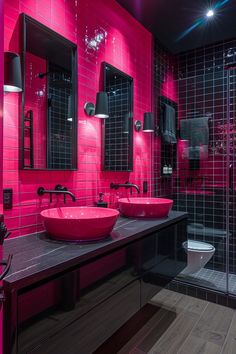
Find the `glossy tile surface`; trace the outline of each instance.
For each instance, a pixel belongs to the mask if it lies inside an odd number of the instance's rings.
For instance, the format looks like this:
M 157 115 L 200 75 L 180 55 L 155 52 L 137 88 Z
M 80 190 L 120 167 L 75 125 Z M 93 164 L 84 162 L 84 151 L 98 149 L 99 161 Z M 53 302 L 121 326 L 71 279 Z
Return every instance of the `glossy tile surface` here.
M 5 8 L 5 27 L 4 42 L 5 50 L 19 51 L 19 15 L 23 12 L 77 44 L 78 48 L 78 171 L 19 171 L 19 129 L 21 96 L 12 94 L 4 97 L 4 171 L 3 175 L 4 187 L 13 188 L 13 209 L 5 212 L 6 224 L 12 232 L 12 237 L 38 232 L 43 230 L 41 219 L 39 214 L 41 210 L 58 205 L 63 205 L 63 198 L 54 198 L 53 203 L 49 204 L 48 197 L 39 198 L 36 193 L 38 187 L 43 186 L 48 189 L 52 189 L 59 183 L 64 185 L 76 195 L 78 205 L 93 205 L 98 199 L 98 192 L 105 192 L 105 199 L 112 207 L 116 207 L 118 197 L 126 196 L 126 190 L 122 190 L 117 193 L 110 190 L 110 182 L 123 183 L 129 180 L 141 187 L 144 180 L 148 181 L 148 192 L 147 196 L 151 196 L 152 180 L 151 135 L 134 132 L 134 172 L 102 172 L 101 131 L 102 120 L 86 116 L 83 108 L 86 101 L 95 102 L 96 92 L 101 88 L 101 62 L 106 61 L 134 78 L 134 116 L 142 121 L 144 112 L 152 111 L 151 103 L 152 53 L 152 35 L 129 14 L 114 0 L 83 0 L 79 1 L 33 0 L 5 0 L 4 4 Z M 97 35 L 102 35 L 103 40 L 99 43 L 93 40 Z M 67 206 L 72 204 L 69 200 Z

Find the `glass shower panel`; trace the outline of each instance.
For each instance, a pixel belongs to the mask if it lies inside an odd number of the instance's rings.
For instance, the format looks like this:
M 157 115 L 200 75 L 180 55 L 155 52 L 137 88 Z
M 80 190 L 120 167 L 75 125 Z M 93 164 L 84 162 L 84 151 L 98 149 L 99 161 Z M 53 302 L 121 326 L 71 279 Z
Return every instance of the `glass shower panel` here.
M 228 219 L 228 231 L 229 235 L 228 256 L 228 292 L 233 295 L 236 295 L 236 247 L 235 238 L 236 232 L 235 228 L 236 214 L 236 186 L 235 182 L 236 174 L 236 120 L 235 114 L 236 108 L 236 67 L 232 68 L 229 68 L 227 72 L 228 90 L 228 118 L 229 122 L 228 131 L 228 148 L 229 156 L 228 154 L 229 173 L 228 177 L 229 181 L 228 211 L 229 212 Z
M 192 249 L 188 253 L 190 262 L 195 257 L 200 262 L 198 268 L 189 268 L 180 274 L 179 280 L 201 287 L 230 294 L 236 295 L 236 165 L 236 119 L 235 115 L 236 107 L 236 40 L 228 40 L 175 55 L 170 54 L 157 43 L 155 45 L 155 66 L 154 86 L 155 94 L 155 112 L 157 119 L 157 126 L 160 115 L 159 99 L 163 94 L 177 104 L 178 125 L 177 160 L 176 166 L 171 176 L 161 176 L 161 161 L 163 153 L 160 147 L 161 139 L 157 136 L 154 142 L 154 195 L 174 198 L 174 209 L 182 211 L 187 211 L 189 215 L 188 230 L 188 241 L 198 241 L 205 244 L 192 243 Z M 201 252 L 202 246 L 206 250 Z
M 180 275 L 180 280 L 217 291 L 227 292 L 227 281 L 228 261 L 226 255 L 227 238 L 229 229 L 227 225 L 229 209 L 228 198 L 228 188 L 229 166 L 228 148 L 227 91 L 227 73 L 224 68 L 224 61 L 225 43 L 219 43 L 215 45 L 199 49 L 179 55 L 178 62 L 179 70 L 178 87 L 179 107 L 180 137 L 178 148 L 178 163 L 176 183 L 175 205 L 178 210 L 184 210 L 189 213 L 188 236 L 189 241 L 199 241 L 205 244 L 191 244 L 195 249 L 188 252 L 189 262 L 197 262 L 198 256 L 199 265 L 198 270 L 189 268 Z M 201 247 L 206 248 L 201 254 Z

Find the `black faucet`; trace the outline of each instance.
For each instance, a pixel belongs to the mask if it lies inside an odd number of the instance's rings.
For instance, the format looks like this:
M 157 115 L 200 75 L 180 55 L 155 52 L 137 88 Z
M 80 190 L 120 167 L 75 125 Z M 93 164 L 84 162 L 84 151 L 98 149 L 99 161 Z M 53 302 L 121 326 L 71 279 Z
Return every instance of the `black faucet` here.
M 39 196 L 43 196 L 45 194 L 49 194 L 50 196 L 50 204 L 52 201 L 52 195 L 55 194 L 63 194 L 64 196 L 64 203 L 66 203 L 66 195 L 69 195 L 75 203 L 76 199 L 73 193 L 69 192 L 66 187 L 63 187 L 63 186 L 59 184 L 60 185 L 56 185 L 54 190 L 47 190 L 43 187 L 39 187 L 37 191 L 37 193 Z
M 140 191 L 139 187 L 135 184 L 127 182 L 123 183 L 125 184 L 118 184 L 112 183 L 110 184 L 110 188 L 113 189 L 117 190 L 121 187 L 123 187 L 127 189 L 130 188 L 132 192 L 132 188 L 135 188 L 136 189 L 138 194 L 140 193 Z

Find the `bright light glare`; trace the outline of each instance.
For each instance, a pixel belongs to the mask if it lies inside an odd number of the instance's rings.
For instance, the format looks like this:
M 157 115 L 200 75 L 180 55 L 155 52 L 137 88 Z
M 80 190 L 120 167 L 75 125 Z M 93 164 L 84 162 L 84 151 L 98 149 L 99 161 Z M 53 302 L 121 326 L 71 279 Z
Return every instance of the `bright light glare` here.
M 207 11 L 206 16 L 209 18 L 214 16 L 214 11 L 211 9 Z

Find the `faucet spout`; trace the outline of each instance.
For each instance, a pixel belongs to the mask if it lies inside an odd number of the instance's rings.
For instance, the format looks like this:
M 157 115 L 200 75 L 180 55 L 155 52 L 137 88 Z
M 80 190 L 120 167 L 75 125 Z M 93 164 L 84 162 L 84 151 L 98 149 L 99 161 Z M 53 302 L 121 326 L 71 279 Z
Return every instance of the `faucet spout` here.
M 57 191 L 61 192 L 64 196 L 64 202 L 65 200 L 65 196 L 68 195 L 71 197 L 72 201 L 74 201 L 75 203 L 76 199 L 73 193 L 69 191 L 68 190 L 67 188 L 59 184 L 55 186 L 55 191 Z
M 66 200 L 65 198 L 68 194 L 75 203 L 76 199 L 73 193 L 68 191 L 66 187 L 62 187 L 61 185 L 57 185 L 54 190 L 47 190 L 43 187 L 39 187 L 37 191 L 37 193 L 39 196 L 43 196 L 45 194 L 49 194 L 50 196 L 50 204 L 52 201 L 52 196 L 53 194 L 58 195 L 63 194 L 64 196 L 64 202 L 65 204 Z
M 76 201 L 76 199 L 73 193 L 68 191 L 64 191 L 63 194 L 65 195 L 69 195 L 74 203 Z
M 110 184 L 110 188 L 113 189 L 117 190 L 121 187 L 123 187 L 127 189 L 130 188 L 130 189 L 135 188 L 138 194 L 140 194 L 140 190 L 138 186 L 137 185 L 132 183 L 127 182 L 123 184 L 118 184 L 112 183 Z

